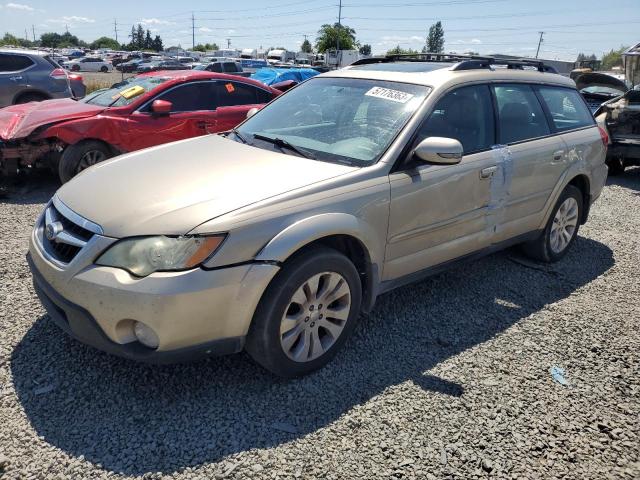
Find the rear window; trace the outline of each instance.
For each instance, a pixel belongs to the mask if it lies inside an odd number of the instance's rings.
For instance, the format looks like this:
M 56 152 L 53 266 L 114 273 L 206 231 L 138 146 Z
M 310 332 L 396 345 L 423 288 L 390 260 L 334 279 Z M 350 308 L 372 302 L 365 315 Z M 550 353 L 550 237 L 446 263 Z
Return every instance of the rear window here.
M 238 72 L 238 67 L 236 63 L 232 62 L 225 62 L 224 65 L 224 71 L 227 72 Z
M 580 94 L 575 90 L 567 88 L 555 87 L 539 87 L 538 91 L 549 111 L 551 116 L 554 128 L 558 131 L 563 131 L 590 126 L 594 125 L 594 119 L 587 107 Z
M 0 72 L 11 72 L 20 71 L 25 69 L 33 65 L 35 63 L 28 57 L 23 55 L 9 54 L 0 54 Z

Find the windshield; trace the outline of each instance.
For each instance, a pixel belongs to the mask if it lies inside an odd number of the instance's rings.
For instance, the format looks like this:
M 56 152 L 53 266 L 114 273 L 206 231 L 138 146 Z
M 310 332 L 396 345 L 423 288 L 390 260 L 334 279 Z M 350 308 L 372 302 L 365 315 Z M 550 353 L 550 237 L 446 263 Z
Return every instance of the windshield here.
M 155 89 L 163 83 L 170 79 L 162 77 L 134 77 L 119 83 L 114 84 L 111 88 L 101 90 L 94 95 L 90 95 L 79 101 L 84 103 L 106 107 L 115 106 L 125 106 L 130 104 L 141 95 Z
M 594 85 L 582 89 L 581 92 L 584 93 L 592 93 L 597 94 L 597 93 L 610 95 L 613 96 L 618 96 L 624 93 L 626 91 L 615 88 L 599 85 Z
M 369 165 L 377 161 L 429 93 L 429 87 L 395 82 L 328 77 L 313 79 L 299 85 L 274 101 L 239 127 L 238 132 L 243 139 L 257 147 L 276 150 L 295 155 L 295 150 L 282 147 L 283 141 L 309 154 L 308 156 L 320 160 L 359 165 Z M 263 137 L 268 137 L 277 142 L 267 141 Z

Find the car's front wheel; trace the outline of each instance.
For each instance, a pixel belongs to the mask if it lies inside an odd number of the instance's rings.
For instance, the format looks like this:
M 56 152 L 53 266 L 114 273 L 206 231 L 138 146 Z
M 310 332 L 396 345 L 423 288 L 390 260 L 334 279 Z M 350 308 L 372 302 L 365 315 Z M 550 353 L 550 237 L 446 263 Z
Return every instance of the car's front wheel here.
M 113 156 L 111 151 L 108 146 L 101 142 L 91 140 L 68 146 L 64 151 L 60 159 L 58 171 L 61 182 L 65 183 L 83 170 L 107 159 Z
M 360 312 L 362 288 L 358 273 L 352 262 L 338 251 L 324 247 L 315 247 L 287 261 L 265 292 L 256 312 L 247 340 L 246 349 L 259 364 L 277 375 L 290 378 L 307 374 L 327 364 L 342 346 L 353 330 Z
M 555 262 L 561 259 L 567 252 L 577 236 L 583 213 L 583 196 L 581 191 L 573 185 L 568 185 L 561 194 L 554 208 L 545 228 L 539 237 L 523 246 L 524 252 L 532 258 L 545 262 Z
M 108 67 L 106 66 L 102 66 L 100 69 L 101 72 L 103 73 L 107 73 L 108 71 Z

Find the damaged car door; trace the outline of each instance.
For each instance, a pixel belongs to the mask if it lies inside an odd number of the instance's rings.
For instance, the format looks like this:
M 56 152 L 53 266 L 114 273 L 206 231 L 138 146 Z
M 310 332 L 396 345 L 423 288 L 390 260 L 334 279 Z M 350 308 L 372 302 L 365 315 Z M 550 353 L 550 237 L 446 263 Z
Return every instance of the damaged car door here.
M 419 128 L 411 147 L 411 153 L 420 142 L 429 137 L 441 137 L 458 140 L 462 145 L 464 154 L 460 162 L 454 165 L 437 165 L 418 160 L 410 153 L 398 170 L 390 175 L 391 200 L 387 248 L 383 275 L 385 280 L 391 280 L 468 254 L 490 245 L 502 210 L 502 196 L 506 189 L 504 172 L 497 152 L 492 148 L 495 142 L 494 115 L 489 87 L 485 84 L 457 88 L 444 95 L 437 103 L 431 113 Z

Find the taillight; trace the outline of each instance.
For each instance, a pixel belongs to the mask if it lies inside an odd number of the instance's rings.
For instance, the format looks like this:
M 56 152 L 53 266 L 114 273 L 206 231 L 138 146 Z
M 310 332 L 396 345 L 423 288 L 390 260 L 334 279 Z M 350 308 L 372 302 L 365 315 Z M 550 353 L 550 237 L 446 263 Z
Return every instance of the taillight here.
M 55 79 L 65 79 L 67 78 L 67 74 L 64 69 L 59 68 L 55 68 L 50 74 L 50 78 L 51 77 Z
M 597 127 L 599 128 L 600 135 L 604 146 L 607 147 L 609 143 L 609 136 L 605 129 L 601 127 Z
M 68 76 L 69 80 L 76 81 L 82 81 L 83 79 L 84 78 L 80 75 L 76 74 L 68 74 Z

